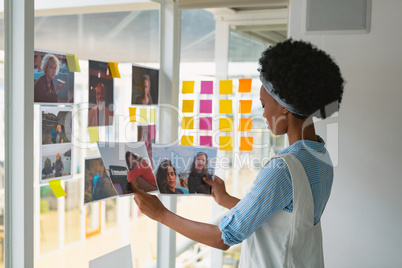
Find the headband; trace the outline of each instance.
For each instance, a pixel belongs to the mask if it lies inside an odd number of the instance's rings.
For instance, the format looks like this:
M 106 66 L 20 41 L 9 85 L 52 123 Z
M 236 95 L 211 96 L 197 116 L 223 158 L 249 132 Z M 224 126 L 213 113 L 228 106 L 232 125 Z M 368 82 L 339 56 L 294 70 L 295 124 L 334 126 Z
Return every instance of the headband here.
M 260 79 L 263 85 L 263 86 L 267 92 L 269 94 L 284 108 L 295 114 L 302 116 L 307 116 L 309 115 L 302 112 L 301 112 L 296 108 L 292 105 L 288 103 L 284 100 L 280 98 L 279 94 L 278 94 L 274 92 L 274 88 L 272 84 L 264 78 L 262 74 L 260 72 Z

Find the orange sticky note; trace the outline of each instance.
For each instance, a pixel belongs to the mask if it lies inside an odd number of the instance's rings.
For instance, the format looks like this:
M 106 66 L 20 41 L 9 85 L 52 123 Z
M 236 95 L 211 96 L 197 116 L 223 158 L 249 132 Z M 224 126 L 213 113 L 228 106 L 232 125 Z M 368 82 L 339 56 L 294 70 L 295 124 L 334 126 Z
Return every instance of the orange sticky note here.
M 182 88 L 182 94 L 189 94 L 194 93 L 194 86 L 195 82 L 193 81 L 183 81 Z
M 181 139 L 181 145 L 194 145 L 194 138 L 193 136 L 183 135 Z
M 90 139 L 90 143 L 94 143 L 98 141 L 99 141 L 99 129 L 96 125 L 95 127 L 88 127 L 88 131 Z
M 147 113 L 147 109 L 145 108 L 141 108 L 140 111 L 140 123 L 148 123 Z
M 79 63 L 78 58 L 78 56 L 74 54 L 66 54 L 66 58 L 68 66 L 70 72 L 81 72 Z
M 239 121 L 238 131 L 242 131 L 247 132 L 251 131 L 252 126 L 252 122 L 253 122 L 252 118 L 241 118 Z
M 221 150 L 232 151 L 233 149 L 233 137 L 231 136 L 220 136 L 219 139 L 219 149 Z
M 239 79 L 239 87 L 238 92 L 241 93 L 250 93 L 251 91 L 252 79 Z
M 239 150 L 242 151 L 252 151 L 253 147 L 253 137 L 240 137 L 240 146 Z
M 55 180 L 49 181 L 49 185 L 56 197 L 57 198 L 64 196 L 66 196 L 66 192 L 64 190 L 61 185 L 61 179 L 57 179 Z
M 243 114 L 246 113 L 251 113 L 252 101 L 253 100 L 240 100 L 239 103 L 239 113 Z
M 194 117 L 183 117 L 182 120 L 182 129 L 194 129 Z
M 118 63 L 114 62 L 109 62 L 108 65 L 109 63 L 109 67 L 111 74 L 111 76 L 114 78 L 121 78 L 120 73 L 118 67 Z
M 132 107 L 129 107 L 129 110 L 130 122 L 136 122 L 136 108 Z
M 183 107 L 182 112 L 185 113 L 193 113 L 194 107 L 194 100 L 183 100 Z
M 219 118 L 219 131 L 222 132 L 232 132 L 233 130 L 233 119 L 231 118 Z
M 230 114 L 234 113 L 232 111 L 232 100 L 219 100 L 219 113 L 224 114 Z
M 150 112 L 150 123 L 156 123 L 156 118 L 157 114 L 156 113 L 156 109 L 151 109 Z
M 219 83 L 219 94 L 233 94 L 233 84 L 232 80 L 220 80 Z

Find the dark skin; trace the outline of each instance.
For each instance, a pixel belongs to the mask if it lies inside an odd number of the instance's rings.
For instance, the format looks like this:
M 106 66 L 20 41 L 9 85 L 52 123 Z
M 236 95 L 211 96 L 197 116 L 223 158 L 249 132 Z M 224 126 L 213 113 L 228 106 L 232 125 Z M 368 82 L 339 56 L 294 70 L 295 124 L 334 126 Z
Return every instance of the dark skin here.
M 134 199 L 142 213 L 154 220 L 163 224 L 175 231 L 193 240 L 218 249 L 226 250 L 230 247 L 225 244 L 221 238 L 222 234 L 218 226 L 194 221 L 181 217 L 165 208 L 161 202 L 156 196 L 148 194 L 140 190 L 132 183 L 131 185 L 135 194 Z M 301 119 L 297 117 L 277 103 L 273 97 L 267 93 L 262 85 L 260 92 L 260 100 L 264 110 L 263 116 L 266 118 L 269 129 L 276 135 L 288 134 L 290 146 L 298 140 L 306 140 L 317 141 L 313 122 L 311 118 Z M 214 181 L 205 177 L 203 178 L 205 182 L 212 186 L 212 195 L 215 201 L 220 205 L 228 209 L 233 208 L 241 200 L 228 194 L 226 190 L 224 181 L 215 175 Z

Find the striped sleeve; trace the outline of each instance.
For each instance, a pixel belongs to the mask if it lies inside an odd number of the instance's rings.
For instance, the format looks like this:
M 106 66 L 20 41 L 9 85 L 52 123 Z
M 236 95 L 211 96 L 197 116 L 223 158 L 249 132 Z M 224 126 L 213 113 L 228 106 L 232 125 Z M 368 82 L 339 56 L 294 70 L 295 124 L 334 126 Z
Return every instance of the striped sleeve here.
M 229 214 L 222 218 L 219 224 L 219 229 L 221 230 L 224 243 L 230 246 L 240 243 L 247 238 L 266 221 L 269 217 L 289 206 L 293 199 L 292 184 L 290 173 L 288 167 L 282 158 L 274 158 L 260 171 L 255 181 L 253 186 L 247 195 L 233 208 Z

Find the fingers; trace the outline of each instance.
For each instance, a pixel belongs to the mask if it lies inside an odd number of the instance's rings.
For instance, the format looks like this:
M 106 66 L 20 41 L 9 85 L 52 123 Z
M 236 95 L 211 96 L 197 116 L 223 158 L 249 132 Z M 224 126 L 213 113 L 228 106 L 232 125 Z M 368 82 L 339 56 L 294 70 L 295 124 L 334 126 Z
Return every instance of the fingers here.
M 204 182 L 205 182 L 210 185 L 213 186 L 214 182 L 213 180 L 206 176 L 203 177 Z
M 132 190 L 134 194 L 142 195 L 146 193 L 144 192 L 137 187 L 134 182 L 135 181 L 131 181 L 130 184 Z

